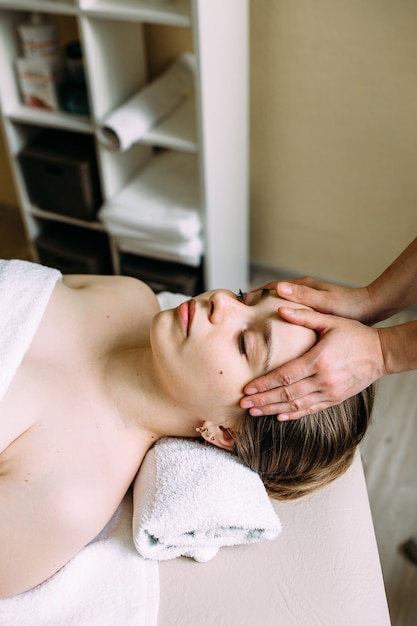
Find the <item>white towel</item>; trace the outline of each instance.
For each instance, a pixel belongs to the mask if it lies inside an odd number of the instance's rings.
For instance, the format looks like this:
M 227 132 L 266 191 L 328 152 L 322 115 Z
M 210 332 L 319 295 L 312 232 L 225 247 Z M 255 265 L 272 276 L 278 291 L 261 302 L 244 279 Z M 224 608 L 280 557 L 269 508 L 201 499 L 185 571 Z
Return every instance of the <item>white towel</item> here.
M 201 232 L 202 222 L 199 208 L 200 204 L 198 178 L 198 161 L 195 156 L 183 153 L 165 152 L 153 158 L 126 187 L 103 206 L 98 215 L 100 220 L 104 222 L 108 231 L 112 234 L 118 234 L 117 229 L 130 229 L 141 232 L 145 235 L 157 239 L 171 239 L 181 241 L 195 238 Z
M 220 547 L 252 543 L 265 539 L 275 539 L 281 531 L 281 525 L 259 476 L 245 466 L 229 453 L 213 446 L 206 446 L 191 440 L 165 438 L 158 441 L 147 454 L 134 483 L 134 493 L 133 537 L 136 548 L 145 559 L 166 560 L 182 556 L 191 557 L 198 561 L 206 561 L 214 557 Z
M 197 237 L 192 240 L 183 242 L 170 242 L 166 240 L 146 240 L 136 237 L 122 237 L 114 236 L 113 238 L 117 246 L 121 251 L 136 254 L 168 261 L 179 262 L 193 267 L 197 267 L 201 264 L 201 259 L 204 246 L 202 239 Z
M 163 74 L 132 97 L 120 107 L 111 113 L 97 129 L 96 133 L 100 142 L 109 149 L 125 151 L 134 143 L 140 140 L 146 132 L 178 106 L 183 100 L 192 94 L 194 88 L 195 58 L 191 53 L 183 53 Z
M 181 303 L 186 301 L 190 299 L 190 296 L 185 294 L 169 292 L 167 291 L 161 291 L 156 296 L 160 306 L 161 310 L 165 310 L 179 306 Z
M 114 626 L 119 624 L 125 626 L 156 626 L 159 600 L 159 580 L 157 563 L 146 561 L 138 555 L 133 544 L 131 527 L 132 513 L 132 494 L 128 494 L 109 523 L 96 539 L 83 549 L 66 565 L 47 581 L 31 590 L 8 599 L 0 600 L 0 625 L 5 626 Z
M 44 313 L 56 283 L 62 276 L 58 270 L 21 260 L 0 260 L 0 355 L 1 360 L 0 375 L 0 399 L 3 397 L 31 342 Z

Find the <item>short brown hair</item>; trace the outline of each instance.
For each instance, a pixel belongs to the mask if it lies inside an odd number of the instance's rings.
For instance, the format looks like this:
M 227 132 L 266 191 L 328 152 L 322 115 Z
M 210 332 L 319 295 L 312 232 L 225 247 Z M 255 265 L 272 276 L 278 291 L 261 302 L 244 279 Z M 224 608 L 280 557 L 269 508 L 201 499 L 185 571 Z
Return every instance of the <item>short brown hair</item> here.
M 275 416 L 252 417 L 247 413 L 240 422 L 238 430 L 234 432 L 235 441 L 234 452 L 245 464 L 259 474 L 270 496 L 277 499 L 287 500 L 294 499 L 310 493 L 335 479 L 345 472 L 352 462 L 356 448 L 367 430 L 374 402 L 374 385 L 338 405 L 330 407 L 314 414 L 295 420 L 284 422 L 278 421 Z

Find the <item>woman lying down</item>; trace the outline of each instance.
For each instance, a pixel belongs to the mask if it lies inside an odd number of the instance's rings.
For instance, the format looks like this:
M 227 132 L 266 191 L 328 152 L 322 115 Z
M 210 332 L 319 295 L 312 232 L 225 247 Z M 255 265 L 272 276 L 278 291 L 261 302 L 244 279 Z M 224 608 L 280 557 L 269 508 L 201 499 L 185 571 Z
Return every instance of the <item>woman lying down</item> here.
M 238 405 L 245 383 L 308 350 L 317 338 L 312 330 L 282 321 L 276 309 L 283 304 L 272 291 L 237 294 L 223 290 L 208 291 L 171 310 L 160 312 L 155 294 L 143 283 L 130 277 L 68 276 L 56 277 L 47 304 L 28 347 L 1 400 L 0 473 L 0 597 L 7 597 L 34 587 L 55 573 L 102 530 L 127 492 L 147 451 L 161 437 L 202 437 L 210 443 L 230 451 L 259 474 L 271 496 L 286 499 L 299 497 L 333 480 L 347 469 L 366 430 L 372 406 L 372 392 L 368 390 L 338 406 L 297 421 L 279 422 L 272 417 L 252 418 Z M 41 267 L 25 264 L 30 272 Z M 44 276 L 34 278 L 39 287 Z M 45 274 L 56 270 L 41 268 Z M 285 301 L 285 306 L 299 306 Z

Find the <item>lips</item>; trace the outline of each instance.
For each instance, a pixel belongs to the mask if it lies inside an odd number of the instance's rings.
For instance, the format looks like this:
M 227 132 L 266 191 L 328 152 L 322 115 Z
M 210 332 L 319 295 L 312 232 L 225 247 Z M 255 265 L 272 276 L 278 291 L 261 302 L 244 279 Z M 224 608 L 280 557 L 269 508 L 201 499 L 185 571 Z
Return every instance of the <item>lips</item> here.
M 184 331 L 184 334 L 188 337 L 195 312 L 196 305 L 195 300 L 190 300 L 185 302 L 180 305 L 178 309 L 180 321 Z

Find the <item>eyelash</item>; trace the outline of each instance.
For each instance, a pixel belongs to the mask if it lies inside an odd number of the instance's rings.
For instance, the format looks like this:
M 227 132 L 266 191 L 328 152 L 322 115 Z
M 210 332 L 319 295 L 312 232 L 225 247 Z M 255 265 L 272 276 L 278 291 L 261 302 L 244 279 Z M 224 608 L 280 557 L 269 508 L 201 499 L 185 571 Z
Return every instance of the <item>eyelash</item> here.
M 244 305 L 245 303 L 245 298 L 244 294 L 240 288 L 238 291 L 238 296 L 240 300 L 241 300 Z
M 246 355 L 245 334 L 243 331 L 239 336 L 239 342 L 238 340 L 239 346 L 239 350 L 242 355 Z M 240 288 L 238 291 L 238 297 L 241 301 L 244 305 L 245 303 L 245 299 L 244 294 Z

